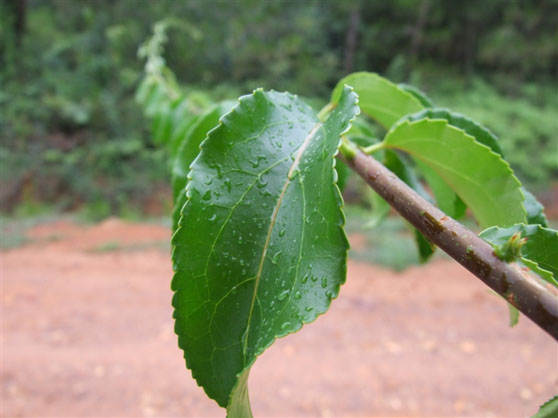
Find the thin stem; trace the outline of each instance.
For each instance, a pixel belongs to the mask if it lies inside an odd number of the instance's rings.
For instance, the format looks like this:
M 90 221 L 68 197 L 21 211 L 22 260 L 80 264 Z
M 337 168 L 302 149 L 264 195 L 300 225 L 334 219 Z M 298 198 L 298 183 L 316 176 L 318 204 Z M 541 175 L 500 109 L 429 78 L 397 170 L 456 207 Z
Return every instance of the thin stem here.
M 535 275 L 525 271 L 519 266 L 513 263 L 509 264 L 502 261 L 495 255 L 491 246 L 471 231 L 439 210 L 420 196 L 374 158 L 358 150 L 352 158 L 344 158 L 345 162 L 354 170 L 381 196 L 398 212 L 430 240 L 481 280 L 558 341 L 558 290 Z
M 373 153 L 385 148 L 386 147 L 384 142 L 380 142 L 375 144 L 374 144 L 364 148 L 362 150 L 365 154 L 369 155 L 373 154 Z

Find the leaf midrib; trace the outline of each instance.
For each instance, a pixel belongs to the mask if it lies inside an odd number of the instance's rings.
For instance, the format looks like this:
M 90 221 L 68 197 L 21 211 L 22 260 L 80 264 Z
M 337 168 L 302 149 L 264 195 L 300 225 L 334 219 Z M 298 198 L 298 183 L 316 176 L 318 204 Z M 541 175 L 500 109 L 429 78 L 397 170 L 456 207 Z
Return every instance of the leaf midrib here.
M 319 121 L 312 129 L 304 140 L 302 144 L 297 151 L 296 157 L 287 174 L 287 177 L 273 211 L 262 253 L 255 280 L 254 288 L 251 303 L 248 314 L 247 327 L 243 335 L 244 335 L 242 345 L 244 360 L 246 363 L 246 352 L 248 345 L 248 340 L 250 331 L 251 321 L 257 297 L 258 289 L 268 248 L 271 240 L 271 236 L 276 222 L 278 213 L 282 203 L 283 198 L 291 182 L 291 177 L 296 169 L 298 168 L 301 158 L 313 137 L 323 124 Z

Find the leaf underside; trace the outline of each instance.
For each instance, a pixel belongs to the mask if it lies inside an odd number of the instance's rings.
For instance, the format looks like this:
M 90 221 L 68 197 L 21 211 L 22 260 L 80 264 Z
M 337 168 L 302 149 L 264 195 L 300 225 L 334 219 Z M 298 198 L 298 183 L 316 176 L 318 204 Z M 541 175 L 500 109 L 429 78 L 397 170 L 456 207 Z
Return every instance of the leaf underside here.
M 494 133 L 487 128 L 464 115 L 444 108 L 432 108 L 430 109 L 425 109 L 414 114 L 406 115 L 402 120 L 415 121 L 420 120 L 425 118 L 446 120 L 449 124 L 462 130 L 469 135 L 475 138 L 476 141 L 487 146 L 494 152 L 504 158 L 504 155 L 497 137 Z M 449 206 L 452 200 L 456 201 L 459 207 L 459 201 L 450 198 L 450 193 L 459 199 L 451 189 L 444 191 L 439 189 L 445 187 L 436 178 L 432 178 L 432 173 L 423 172 L 421 166 L 421 171 L 431 186 L 435 195 L 437 195 L 437 201 L 441 209 L 452 217 L 459 218 L 458 213 L 454 215 L 450 210 Z M 530 224 L 536 224 L 547 225 L 543 207 L 532 194 L 523 187 L 521 189 L 524 196 L 524 204 L 527 215 L 527 222 Z M 438 198 L 437 191 L 442 195 Z
M 335 183 L 334 160 L 340 138 L 359 111 L 356 94 L 346 87 L 337 107 L 322 124 L 311 109 L 294 95 L 257 90 L 251 95 L 242 97 L 232 111 L 222 117 L 218 126 L 209 133 L 188 175 L 187 200 L 183 208 L 179 227 L 172 240 L 175 274 L 172 282 L 175 330 L 193 376 L 211 398 L 234 414 L 250 412 L 246 384 L 249 369 L 258 355 L 278 337 L 294 332 L 326 311 L 345 279 L 348 243 L 343 228 L 342 198 Z
M 526 214 L 523 204 L 524 197 L 520 189 L 520 184 L 507 163 L 488 147 L 477 142 L 463 131 L 450 125 L 444 120 L 422 119 L 414 122 L 404 121 L 394 126 L 385 137 L 384 142 L 387 147 L 403 150 L 432 168 L 463 200 L 472 211 L 480 225 L 486 228 L 495 225 L 508 226 L 525 221 Z

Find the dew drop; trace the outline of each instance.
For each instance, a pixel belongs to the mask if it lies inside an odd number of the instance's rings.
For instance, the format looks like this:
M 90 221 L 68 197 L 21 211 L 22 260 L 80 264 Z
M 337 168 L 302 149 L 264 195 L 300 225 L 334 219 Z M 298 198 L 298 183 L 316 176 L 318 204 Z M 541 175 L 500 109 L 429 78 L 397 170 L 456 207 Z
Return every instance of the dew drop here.
M 232 188 L 230 178 L 226 178 L 224 181 L 224 183 L 226 187 L 228 192 L 230 193 Z
M 278 237 L 283 237 L 285 235 L 286 231 L 287 230 L 283 228 L 283 229 L 280 230 L 278 234 L 280 236 Z
M 305 311 L 310 312 L 314 309 L 312 306 L 309 306 L 305 308 Z
M 214 222 L 216 221 L 217 217 L 216 213 L 215 215 L 214 213 L 208 220 L 213 223 Z
M 261 177 L 259 177 L 257 186 L 258 188 L 262 188 L 268 185 L 268 181 Z
M 327 286 L 327 277 L 323 276 L 325 277 L 322 277 L 321 284 L 322 288 L 326 288 Z
M 277 264 L 282 253 L 282 251 L 278 251 L 273 257 L 271 261 L 272 261 L 273 264 Z
M 308 274 L 304 275 L 301 279 L 301 281 L 303 284 L 307 282 L 309 277 L 308 278 Z
M 294 295 L 294 298 L 298 300 L 302 298 L 302 293 L 300 291 L 296 291 Z
M 205 200 L 206 201 L 211 199 L 211 192 L 210 190 L 206 190 L 208 191 L 202 196 L 202 200 Z
M 286 330 L 291 326 L 290 322 L 286 322 L 281 325 L 281 330 Z
M 289 296 L 290 292 L 291 291 L 287 289 L 287 290 L 282 291 L 277 297 L 277 298 L 279 301 L 283 301 Z

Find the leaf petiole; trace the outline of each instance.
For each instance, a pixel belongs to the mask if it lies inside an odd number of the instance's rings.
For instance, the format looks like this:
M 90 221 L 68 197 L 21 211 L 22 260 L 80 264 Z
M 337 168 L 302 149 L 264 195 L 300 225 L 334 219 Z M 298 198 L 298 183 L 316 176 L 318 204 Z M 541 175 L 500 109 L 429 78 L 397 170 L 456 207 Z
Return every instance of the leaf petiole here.
M 369 155 L 373 154 L 373 153 L 386 148 L 385 142 L 381 142 L 374 144 L 364 148 L 362 150 L 365 154 Z

